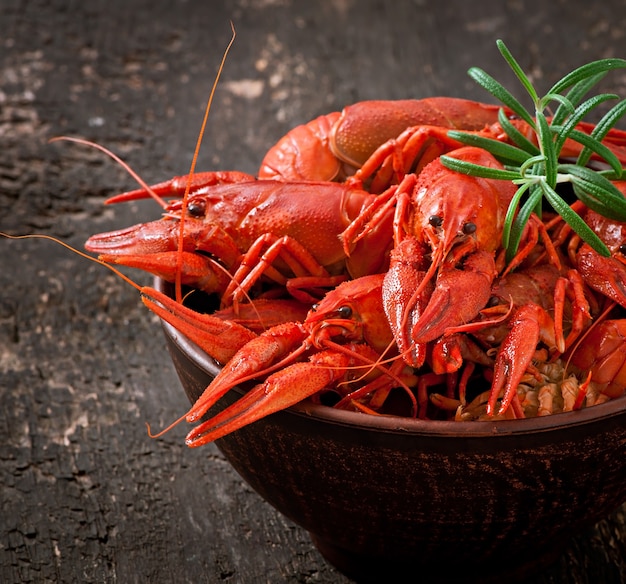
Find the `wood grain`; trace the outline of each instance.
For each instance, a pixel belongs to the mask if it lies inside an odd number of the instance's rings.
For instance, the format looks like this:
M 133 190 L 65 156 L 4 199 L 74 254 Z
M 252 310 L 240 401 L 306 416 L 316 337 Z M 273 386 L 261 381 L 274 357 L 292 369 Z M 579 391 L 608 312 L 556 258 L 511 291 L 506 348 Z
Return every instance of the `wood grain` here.
M 150 183 L 187 172 L 206 100 L 233 22 L 238 33 L 216 96 L 199 163 L 201 169 L 236 169 L 255 173 L 265 150 L 292 126 L 357 100 L 453 95 L 486 100 L 487 96 L 465 75 L 468 67 L 478 64 L 512 88 L 516 85 L 494 45 L 500 37 L 543 89 L 575 66 L 599 57 L 624 56 L 626 19 L 621 0 L 606 0 L 602 3 L 484 0 L 479 3 L 456 0 L 435 3 L 334 0 L 307 3 L 287 0 L 240 0 L 229 2 L 99 0 L 79 3 L 4 0 L 0 12 L 0 230 L 13 234 L 39 233 L 54 236 L 80 249 L 88 235 L 156 218 L 160 212 L 151 201 L 104 208 L 104 197 L 135 186 L 131 177 L 98 151 L 68 143 L 47 143 L 52 136 L 73 135 L 91 139 L 115 151 Z M 182 444 L 186 428 L 178 427 L 156 441 L 148 438 L 144 422 L 160 429 L 178 417 L 188 406 L 167 354 L 158 323 L 142 306 L 136 291 L 109 272 L 45 240 L 0 240 L 0 582 L 290 582 L 336 584 L 348 581 L 323 560 L 303 530 L 283 518 L 247 487 L 213 446 L 190 451 Z M 624 582 L 626 571 L 626 528 L 623 507 L 573 540 L 557 564 L 527 583 Z M 607 89 L 624 94 L 626 75 L 618 72 L 605 81 Z M 132 272 L 134 279 L 145 284 L 150 278 Z

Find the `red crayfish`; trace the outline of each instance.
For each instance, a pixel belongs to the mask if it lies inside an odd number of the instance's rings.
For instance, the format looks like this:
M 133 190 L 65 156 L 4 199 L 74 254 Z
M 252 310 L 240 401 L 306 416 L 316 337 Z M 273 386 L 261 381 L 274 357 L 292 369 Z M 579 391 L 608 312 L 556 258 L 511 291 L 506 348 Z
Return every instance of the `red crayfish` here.
M 558 217 L 546 222 L 533 215 L 524 232 L 521 251 L 507 266 L 501 244 L 504 218 L 516 188 L 510 181 L 465 176 L 442 165 L 441 154 L 500 170 L 503 165 L 481 148 L 464 146 L 447 134 L 451 128 L 498 140 L 506 140 L 496 106 L 452 98 L 437 97 L 419 100 L 361 102 L 293 129 L 266 153 L 256 177 L 236 171 L 194 173 L 117 195 L 108 201 L 114 203 L 153 196 L 163 207 L 162 219 L 91 237 L 84 246 L 104 263 L 140 268 L 176 285 L 176 299 L 149 287 L 140 288 L 143 302 L 223 365 L 221 372 L 181 420 L 199 424 L 189 433 L 186 444 L 198 447 L 301 400 L 331 394 L 336 407 L 383 414 L 389 396 L 397 387 L 406 398 L 406 415 L 436 418 L 468 418 L 474 396 L 487 418 L 525 416 L 522 387 L 542 383 L 557 370 L 574 390 L 571 409 L 623 395 L 626 384 L 626 227 L 576 204 L 585 221 L 611 249 L 611 258 L 602 257 L 572 234 Z M 203 416 L 233 386 L 255 380 L 258 384 L 236 403 L 206 421 Z M 184 303 L 181 286 L 218 298 L 219 310 L 202 313 Z M 611 129 L 603 142 L 622 161 L 626 161 L 626 133 Z M 521 134 L 531 135 L 527 124 L 503 110 Z M 577 142 L 567 142 L 561 154 L 572 157 L 582 150 Z M 580 131 L 590 134 L 592 126 L 580 123 Z M 554 406 L 535 409 L 550 414 Z

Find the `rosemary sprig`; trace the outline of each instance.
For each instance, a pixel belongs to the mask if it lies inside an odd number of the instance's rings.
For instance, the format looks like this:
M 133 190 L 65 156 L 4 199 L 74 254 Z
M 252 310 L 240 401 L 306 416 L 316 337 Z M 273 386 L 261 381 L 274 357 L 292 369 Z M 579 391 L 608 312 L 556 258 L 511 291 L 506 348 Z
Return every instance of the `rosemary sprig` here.
M 604 102 L 620 98 L 613 94 L 602 94 L 583 100 L 590 90 L 611 70 L 626 67 L 626 59 L 605 59 L 592 62 L 576 69 L 557 82 L 543 97 L 539 96 L 528 78 L 502 41 L 497 40 L 498 48 L 530 97 L 534 106 L 534 115 L 528 112 L 510 92 L 482 69 L 474 67 L 467 72 L 475 81 L 499 100 L 515 115 L 525 121 L 536 135 L 536 144 L 526 138 L 509 120 L 504 110 L 500 110 L 498 119 L 511 144 L 460 131 L 448 131 L 450 137 L 464 144 L 478 146 L 490 152 L 506 167 L 503 171 L 469 163 L 447 156 L 441 156 L 442 163 L 449 168 L 473 176 L 509 180 L 519 186 L 506 215 L 503 233 L 503 245 L 507 251 L 507 261 L 511 260 L 517 251 L 526 224 L 532 212 L 541 216 L 542 203 L 544 199 L 572 228 L 585 241 L 601 255 L 610 256 L 609 249 L 560 195 L 556 188 L 559 183 L 571 183 L 574 194 L 588 207 L 605 216 L 620 221 L 626 221 L 626 199 L 610 180 L 621 179 L 625 170 L 617 157 L 602 141 L 609 131 L 626 112 L 626 100 L 621 100 L 606 113 L 590 134 L 578 130 L 577 126 L 588 113 Z M 569 138 L 583 146 L 575 164 L 560 161 L 563 147 Z M 608 165 L 608 170 L 596 170 L 586 167 L 593 153 Z M 555 114 L 550 118 L 545 114 L 553 103 L 557 104 Z

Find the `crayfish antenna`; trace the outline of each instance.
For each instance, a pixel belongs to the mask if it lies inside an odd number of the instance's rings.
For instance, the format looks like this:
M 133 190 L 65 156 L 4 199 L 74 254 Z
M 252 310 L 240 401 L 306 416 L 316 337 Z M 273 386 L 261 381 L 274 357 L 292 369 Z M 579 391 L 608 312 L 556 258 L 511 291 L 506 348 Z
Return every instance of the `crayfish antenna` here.
M 52 236 L 44 234 L 11 235 L 0 231 L 0 236 L 10 239 L 42 239 L 49 240 L 88 260 L 101 265 L 109 269 L 123 280 L 139 291 L 141 291 L 142 287 L 116 268 L 105 261 L 99 258 L 91 256 Z
M 366 406 L 360 407 L 364 404 L 359 404 L 356 400 L 365 395 L 374 391 L 384 384 L 384 378 L 386 377 L 394 381 L 398 386 L 404 390 L 411 403 L 411 417 L 416 418 L 418 410 L 418 404 L 414 393 L 407 383 L 401 377 L 401 371 L 405 364 L 402 359 L 402 355 L 398 355 L 384 359 L 384 355 L 393 346 L 394 342 L 393 340 L 382 354 L 375 359 L 369 359 L 364 355 L 359 354 L 346 347 L 333 343 L 329 344 L 335 349 L 354 356 L 362 360 L 364 365 L 352 367 L 361 369 L 365 367 L 365 371 L 360 378 L 350 380 L 350 383 L 355 384 L 364 380 L 372 371 L 377 370 L 381 372 L 381 377 L 374 380 L 349 393 L 340 400 L 334 407 L 341 409 L 349 403 L 364 411 L 377 413 Z M 384 367 L 384 364 L 391 364 L 390 368 Z M 341 382 L 344 384 L 349 382 Z
M 182 416 L 170 424 L 165 428 L 155 434 L 152 433 L 151 428 L 149 423 L 147 421 L 146 424 L 147 432 L 149 437 L 155 439 L 161 437 L 172 429 L 180 423 L 185 420 L 185 415 Z
M 182 256 L 184 248 L 184 225 L 189 195 L 191 188 L 196 165 L 201 145 L 216 89 L 228 54 L 234 42 L 236 34 L 233 23 L 231 22 L 232 35 L 222 57 L 206 106 L 204 115 L 193 156 L 182 201 L 182 208 L 180 217 L 179 232 L 179 243 L 178 247 L 179 259 L 179 268 L 177 271 L 175 283 L 175 294 L 177 302 L 182 302 L 182 285 L 181 281 L 182 271 Z
M 166 209 L 168 205 L 131 167 L 131 166 L 110 150 L 103 146 L 94 142 L 80 138 L 68 136 L 58 136 L 50 139 L 49 143 L 60 141 L 67 141 L 91 147 L 101 151 L 114 160 L 136 180 L 140 185 L 162 208 Z

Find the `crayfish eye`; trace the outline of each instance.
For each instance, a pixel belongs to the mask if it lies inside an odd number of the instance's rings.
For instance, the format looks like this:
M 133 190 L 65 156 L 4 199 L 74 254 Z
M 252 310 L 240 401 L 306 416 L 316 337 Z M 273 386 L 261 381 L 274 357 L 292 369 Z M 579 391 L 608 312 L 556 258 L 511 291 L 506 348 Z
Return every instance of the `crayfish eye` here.
M 319 306 L 319 304 L 315 303 L 317 304 L 313 304 L 310 309 L 311 312 L 316 312 L 318 310 Z
M 626 243 L 622 243 L 618 248 L 620 253 L 624 255 L 626 255 Z
M 349 306 L 341 306 L 341 307 L 337 309 L 337 312 L 340 318 L 348 319 L 351 318 L 352 314 L 352 308 Z
M 499 298 L 496 296 L 491 296 L 488 301 L 486 305 L 486 307 L 493 307 L 497 306 L 500 302 Z
M 204 201 L 200 199 L 200 200 L 193 201 L 189 202 L 187 209 L 188 214 L 192 217 L 196 218 L 200 218 L 204 216 L 206 209 L 206 205 Z
M 436 228 L 441 226 L 443 222 L 443 221 L 442 217 L 435 215 L 433 215 L 428 218 L 428 221 L 431 226 Z
M 468 235 L 473 233 L 475 232 L 477 228 L 475 223 L 471 222 L 468 222 L 464 224 L 462 229 L 464 234 Z

